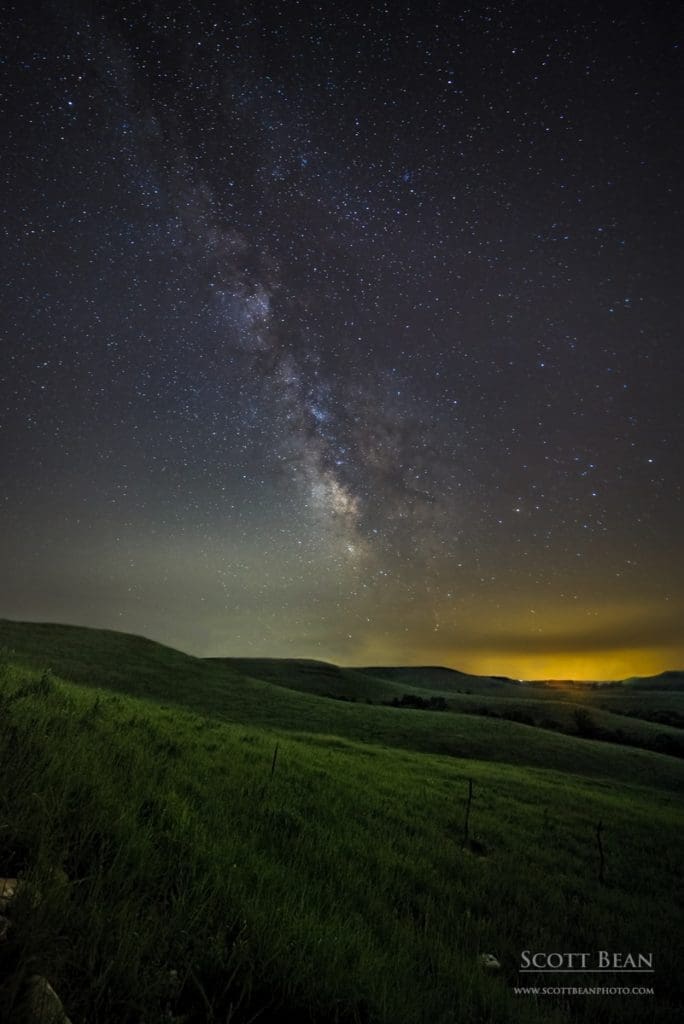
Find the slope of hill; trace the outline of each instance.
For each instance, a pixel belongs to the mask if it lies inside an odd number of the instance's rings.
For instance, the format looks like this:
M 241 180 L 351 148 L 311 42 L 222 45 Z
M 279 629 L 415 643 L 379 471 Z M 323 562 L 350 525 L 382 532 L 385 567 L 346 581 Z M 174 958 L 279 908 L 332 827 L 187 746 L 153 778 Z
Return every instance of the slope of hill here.
M 411 688 L 425 689 L 441 692 L 495 696 L 519 696 L 524 685 L 515 680 L 472 675 L 443 667 L 430 666 L 426 667 L 375 667 L 363 669 L 367 674 L 397 682 Z
M 373 675 L 370 671 L 346 668 L 322 661 L 301 659 L 218 658 L 208 659 L 215 665 L 239 672 L 251 678 L 257 678 L 291 690 L 337 698 L 368 700 L 378 702 L 402 696 L 407 691 L 405 687 Z
M 623 687 L 639 690 L 649 690 L 684 691 L 684 671 L 673 670 L 664 672 L 658 675 L 649 677 L 633 677 L 626 680 L 622 683 Z
M 617 684 L 599 689 L 567 684 L 563 687 L 470 675 L 443 668 L 376 668 L 352 669 L 312 660 L 278 659 L 229 659 L 212 659 L 217 664 L 288 689 L 343 700 L 385 704 L 394 703 L 406 707 L 422 702 L 429 711 L 429 701 L 441 701 L 442 709 L 461 714 L 481 715 L 619 744 L 684 757 L 684 741 L 677 706 L 684 712 L 684 702 L 675 698 L 675 707 L 668 707 L 668 695 L 659 690 L 636 693 Z
M 530 742 L 530 724 L 473 714 L 415 711 L 382 706 L 332 701 L 307 690 L 301 672 L 295 679 L 296 689 L 285 686 L 286 674 L 273 662 L 246 659 L 206 660 L 195 658 L 139 637 L 79 627 L 2 621 L 0 625 L 0 644 L 25 664 L 36 669 L 50 668 L 59 675 L 95 687 L 183 707 L 230 721 L 300 733 L 336 735 L 359 741 L 457 757 L 471 757 L 531 766 L 555 765 L 558 769 L 638 783 L 646 779 L 664 787 L 677 788 L 682 780 L 682 766 L 669 757 L 653 757 L 644 750 L 620 746 L 607 752 L 601 748 L 613 745 L 549 730 L 533 729 L 534 742 Z M 251 664 L 259 671 L 267 663 L 279 676 L 279 684 L 243 674 L 236 668 Z M 337 670 L 323 677 L 345 680 L 356 670 Z
M 677 957 L 677 838 L 683 821 L 675 791 L 682 785 L 682 764 L 671 758 L 472 715 L 423 712 L 335 701 L 241 673 L 237 664 L 207 663 L 132 636 L 72 628 L 0 622 L 0 773 L 0 876 L 21 875 L 24 885 L 0 959 L 0 1018 L 20 1021 L 21 992 L 27 974 L 42 973 L 57 987 L 73 1022 L 175 1024 L 292 1020 L 356 1024 L 453 1024 L 454 1020 L 520 1024 L 584 1024 L 674 1020 L 681 995 Z M 658 968 L 656 995 L 544 999 L 515 995 L 522 949 L 640 949 L 653 952 Z M 341 681 L 347 670 L 311 669 L 314 687 Z M 606 876 L 601 882 L 595 827 L 602 821 Z M 491 974 L 479 963 L 483 953 L 496 955 L 501 967 Z M 475 788 L 466 831 L 468 780 Z M 241 670 L 264 672 L 264 665 L 242 662 Z

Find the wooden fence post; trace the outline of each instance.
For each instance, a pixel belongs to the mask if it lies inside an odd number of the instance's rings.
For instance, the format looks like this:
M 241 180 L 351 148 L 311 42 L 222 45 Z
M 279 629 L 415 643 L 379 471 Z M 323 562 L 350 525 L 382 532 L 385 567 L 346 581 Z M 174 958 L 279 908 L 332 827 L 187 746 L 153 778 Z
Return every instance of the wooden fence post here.
M 468 797 L 465 816 L 464 827 L 463 846 L 468 845 L 469 839 L 469 819 L 471 806 L 473 795 L 473 784 L 472 779 L 468 779 Z

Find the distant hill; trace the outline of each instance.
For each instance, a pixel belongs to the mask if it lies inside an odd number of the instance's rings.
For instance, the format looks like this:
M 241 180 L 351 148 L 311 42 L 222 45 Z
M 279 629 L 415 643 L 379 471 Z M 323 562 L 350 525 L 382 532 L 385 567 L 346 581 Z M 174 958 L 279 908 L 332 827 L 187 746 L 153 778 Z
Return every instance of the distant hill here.
M 670 670 L 651 677 L 633 677 L 623 681 L 621 685 L 632 689 L 641 690 L 684 691 L 684 670 Z
M 465 673 L 452 669 L 439 666 L 414 667 L 372 667 L 361 669 L 364 673 L 376 677 L 388 679 L 406 686 L 442 692 L 467 693 L 494 695 L 519 695 L 522 683 L 508 678 L 480 676 Z
M 638 689 L 632 686 L 577 687 L 570 690 L 469 675 L 437 666 L 348 668 L 314 660 L 241 658 L 200 659 L 138 636 L 73 626 L 0 620 L 0 646 L 12 661 L 88 686 L 186 708 L 221 719 L 260 727 L 339 736 L 418 751 L 537 766 L 637 780 L 645 771 L 665 780 L 673 778 L 673 757 L 684 758 L 684 705 L 678 690 Z M 654 750 L 660 758 L 640 766 L 639 759 Z
M 369 699 L 373 701 L 391 700 L 395 696 L 400 696 L 405 692 L 403 687 L 383 678 L 374 676 L 370 670 L 345 668 L 328 662 L 306 659 L 236 658 L 215 658 L 207 660 L 214 664 L 291 690 L 338 698 Z
M 513 681 L 473 675 L 442 667 L 372 667 L 350 668 L 316 660 L 301 659 L 217 658 L 210 660 L 251 676 L 261 678 L 285 687 L 327 696 L 377 700 L 386 700 L 420 690 L 435 695 L 463 694 L 494 695 L 519 695 L 523 684 Z

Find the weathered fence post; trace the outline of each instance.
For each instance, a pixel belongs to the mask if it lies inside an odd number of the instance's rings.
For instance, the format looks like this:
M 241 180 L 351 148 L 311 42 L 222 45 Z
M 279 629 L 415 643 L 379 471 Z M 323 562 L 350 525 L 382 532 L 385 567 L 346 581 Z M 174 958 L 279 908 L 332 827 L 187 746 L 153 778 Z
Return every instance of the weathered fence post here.
M 468 779 L 468 798 L 466 806 L 466 811 L 465 815 L 463 843 L 464 846 L 468 845 L 469 839 L 469 819 L 471 806 L 473 795 L 473 784 L 472 779 Z
M 601 884 L 605 884 L 604 870 L 605 868 L 605 861 L 602 841 L 601 837 L 603 830 L 603 823 L 601 819 L 596 827 L 596 835 L 600 861 L 599 864 L 599 873 L 598 877 Z

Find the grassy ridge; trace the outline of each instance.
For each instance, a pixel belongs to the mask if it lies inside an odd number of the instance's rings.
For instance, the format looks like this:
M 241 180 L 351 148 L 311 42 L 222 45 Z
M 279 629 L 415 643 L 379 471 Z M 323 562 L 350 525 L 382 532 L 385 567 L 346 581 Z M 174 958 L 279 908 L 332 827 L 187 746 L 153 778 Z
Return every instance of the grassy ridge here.
M 637 784 L 643 782 L 675 790 L 681 786 L 684 768 L 670 757 L 657 757 L 636 748 L 615 747 L 607 757 L 602 743 L 537 729 L 514 722 L 485 719 L 471 714 L 407 711 L 382 706 L 342 703 L 323 699 L 317 694 L 285 686 L 286 677 L 278 663 L 271 663 L 280 683 L 244 675 L 246 661 L 201 660 L 142 638 L 106 631 L 46 624 L 17 623 L 1 620 L 0 644 L 25 664 L 38 669 L 49 667 L 66 678 L 96 687 L 173 704 L 230 721 L 300 733 L 336 735 L 371 744 L 393 746 L 423 752 L 541 767 L 545 766 Z M 348 670 L 335 677 L 343 678 Z
M 104 655 L 99 633 L 44 627 L 5 663 L 0 691 L 0 874 L 22 871 L 42 894 L 40 903 L 28 898 L 0 960 L 0 1019 L 13 1019 L 23 975 L 40 970 L 57 986 L 74 1023 L 246 1021 L 259 1010 L 263 1021 L 286 1019 L 403 1024 L 472 1022 L 674 1021 L 679 998 L 678 911 L 681 764 L 670 758 L 554 734 L 504 721 L 340 703 L 242 676 L 143 641 L 107 633 Z M 521 949 L 598 949 L 654 951 L 657 997 L 533 999 L 513 995 Z M 470 827 L 480 843 L 480 857 L 461 845 L 467 778 L 476 784 Z M 594 827 L 604 821 L 608 885 L 599 885 Z M 46 658 L 69 662 L 79 685 L 40 674 Z M 495 977 L 482 972 L 476 957 L 484 951 L 498 956 L 503 968 Z
M 555 687 L 470 676 L 445 669 L 345 669 L 323 662 L 286 659 L 213 659 L 213 664 L 299 692 L 351 701 L 387 704 L 411 694 L 425 698 L 443 698 L 448 711 L 495 717 L 574 735 L 578 735 L 577 712 L 587 712 L 590 734 L 620 743 L 684 757 L 684 732 L 668 722 L 681 720 L 677 710 L 684 707 L 681 693 L 641 692 L 637 697 L 618 684 L 613 689 L 568 687 L 564 690 Z M 583 727 L 584 738 L 591 738 L 586 723 Z

